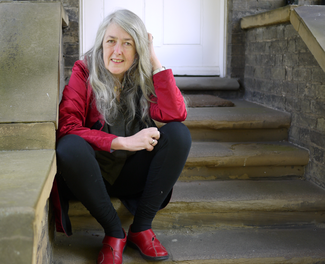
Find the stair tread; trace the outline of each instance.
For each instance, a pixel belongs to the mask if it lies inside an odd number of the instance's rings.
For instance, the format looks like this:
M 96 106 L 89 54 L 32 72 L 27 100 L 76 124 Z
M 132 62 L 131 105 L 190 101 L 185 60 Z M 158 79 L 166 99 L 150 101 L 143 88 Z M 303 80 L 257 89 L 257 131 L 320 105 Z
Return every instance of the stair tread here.
M 236 105 L 233 107 L 210 107 L 192 108 L 188 108 L 188 117 L 184 122 L 189 128 L 196 127 L 218 129 L 230 129 L 275 128 L 290 127 L 290 114 L 269 108 L 240 99 L 230 100 Z
M 259 210 L 275 209 L 288 210 L 288 208 L 294 210 L 313 210 L 318 206 L 323 212 L 325 203 L 325 190 L 307 181 L 299 180 L 280 180 L 256 181 L 248 180 L 244 181 L 238 180 L 232 181 L 204 181 L 180 182 L 175 183 L 171 204 L 176 203 L 183 205 L 187 202 L 191 207 L 195 203 L 206 203 L 207 209 L 213 203 L 217 203 L 220 208 L 230 209 L 236 207 L 241 210 L 245 210 L 250 207 Z M 169 206 L 163 210 L 168 210 Z
M 303 229 L 245 229 L 223 230 L 212 230 L 197 232 L 193 233 L 191 230 L 175 231 L 160 231 L 156 232 L 158 238 L 170 253 L 170 258 L 163 263 L 184 263 L 181 261 L 194 261 L 192 263 L 211 264 L 218 260 L 222 261 L 221 263 L 247 263 L 287 263 L 288 260 L 300 260 L 300 263 L 314 263 L 325 258 L 325 229 L 313 228 L 305 228 Z M 101 246 L 101 242 L 103 238 L 103 232 L 88 230 L 83 230 L 76 233 L 69 238 L 62 234 L 58 234 L 54 251 L 54 259 L 53 264 L 57 264 L 61 263 L 70 264 L 74 263 L 83 264 L 94 263 Z M 123 255 L 123 263 L 153 263 L 144 260 L 136 250 L 127 247 Z
M 205 142 L 192 142 L 192 146 L 185 166 L 194 166 L 201 165 L 217 167 L 231 167 L 238 166 L 242 167 L 257 166 L 280 166 L 306 165 L 309 160 L 309 155 L 308 151 L 295 146 L 287 142 L 280 142 Z

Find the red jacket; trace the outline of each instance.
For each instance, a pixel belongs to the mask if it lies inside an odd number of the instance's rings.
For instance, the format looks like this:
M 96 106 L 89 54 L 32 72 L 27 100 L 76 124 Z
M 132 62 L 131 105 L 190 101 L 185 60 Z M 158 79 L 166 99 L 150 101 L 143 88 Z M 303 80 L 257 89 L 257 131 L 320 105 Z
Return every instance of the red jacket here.
M 57 132 L 57 140 L 65 135 L 70 134 L 75 134 L 80 136 L 86 140 L 96 150 L 110 151 L 112 140 L 117 136 L 97 130 L 91 129 L 98 120 L 104 126 L 104 119 L 97 110 L 92 89 L 87 83 L 89 74 L 88 70 L 82 61 L 77 61 L 72 70 L 72 74 L 69 83 L 65 88 L 59 110 L 59 128 Z M 177 86 L 171 70 L 165 70 L 154 75 L 153 79 L 156 95 L 157 97 L 151 96 L 150 113 L 151 118 L 157 121 L 167 123 L 173 121 L 185 121 L 187 114 L 183 98 Z
M 80 136 L 86 140 L 96 150 L 111 151 L 111 141 L 118 136 L 101 131 L 105 122 L 102 116 L 97 110 L 93 92 L 91 87 L 88 83 L 89 72 L 83 61 L 77 61 L 73 68 L 69 83 L 65 88 L 63 92 L 62 100 L 59 107 L 59 127 L 57 133 L 57 140 L 68 134 L 75 134 Z M 150 117 L 157 121 L 167 123 L 173 121 L 184 121 L 187 115 L 184 100 L 176 84 L 171 70 L 165 70 L 154 75 L 153 80 L 155 91 L 157 97 L 151 96 L 152 103 L 150 103 Z M 55 213 L 56 229 L 60 232 L 64 232 L 68 235 L 72 235 L 70 221 L 68 215 L 68 200 L 58 192 L 59 184 L 55 178 L 51 195 Z M 101 128 L 92 129 L 95 124 L 98 124 L 99 120 Z M 162 207 L 168 203 L 171 193 L 170 193 Z M 132 201 L 128 201 L 132 205 Z

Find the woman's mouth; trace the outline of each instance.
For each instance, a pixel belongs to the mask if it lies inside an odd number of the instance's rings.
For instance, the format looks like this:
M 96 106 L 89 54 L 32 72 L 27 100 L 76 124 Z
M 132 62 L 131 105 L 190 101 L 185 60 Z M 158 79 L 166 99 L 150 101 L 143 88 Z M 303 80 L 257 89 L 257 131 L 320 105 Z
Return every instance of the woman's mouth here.
M 121 59 L 112 59 L 110 60 L 116 63 L 120 63 L 124 61 Z

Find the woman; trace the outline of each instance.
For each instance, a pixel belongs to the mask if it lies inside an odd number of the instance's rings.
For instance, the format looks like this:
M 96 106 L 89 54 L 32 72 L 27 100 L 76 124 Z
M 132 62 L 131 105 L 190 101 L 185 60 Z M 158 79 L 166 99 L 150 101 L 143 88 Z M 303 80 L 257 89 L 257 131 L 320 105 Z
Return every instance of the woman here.
M 152 222 L 158 210 L 164 207 L 169 201 L 172 189 L 184 166 L 191 144 L 191 139 L 188 129 L 180 122 L 185 120 L 187 114 L 183 98 L 175 83 L 172 71 L 162 67 L 154 51 L 151 34 L 148 34 L 140 18 L 128 10 L 119 10 L 108 16 L 99 27 L 93 48 L 85 54 L 84 60 L 75 63 L 69 83 L 65 88 L 59 110 L 59 122 L 57 152 L 58 171 L 52 193 L 56 216 L 57 230 L 71 236 L 71 226 L 68 214 L 68 200 L 72 197 L 78 198 L 102 226 L 105 233 L 102 248 L 97 259 L 97 263 L 122 263 L 122 254 L 127 242 L 132 247 L 137 248 L 143 257 L 150 260 L 163 260 L 168 258 L 168 253 L 156 237 L 151 228 Z M 118 197 L 135 217 L 127 235 L 110 200 L 112 196 Z M 168 124 L 158 130 L 152 119 Z

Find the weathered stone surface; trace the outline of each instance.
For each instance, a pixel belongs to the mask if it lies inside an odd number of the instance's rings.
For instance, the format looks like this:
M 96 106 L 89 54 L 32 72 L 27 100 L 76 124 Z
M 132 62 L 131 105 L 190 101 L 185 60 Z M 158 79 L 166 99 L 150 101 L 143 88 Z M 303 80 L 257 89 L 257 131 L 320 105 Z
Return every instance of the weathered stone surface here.
M 176 83 L 179 89 L 184 90 L 235 90 L 239 89 L 240 85 L 236 79 L 229 78 L 209 77 L 175 77 Z
M 325 72 L 325 31 L 324 27 L 325 21 L 325 6 L 302 6 L 295 9 L 292 13 L 292 18 L 291 20 L 293 25 L 310 50 L 321 67 Z
M 195 127 L 219 129 L 245 129 L 278 128 L 286 128 L 290 126 L 290 114 L 278 111 L 255 104 L 242 100 L 232 100 L 235 105 L 234 107 L 224 108 L 188 108 L 188 116 L 184 123 L 189 128 Z
M 34 3 L 12 2 L 10 3 L 0 3 L 0 22 L 2 26 L 0 30 L 0 96 L 1 100 L 0 109 L 0 123 L 19 122 L 56 122 L 57 118 L 57 107 L 59 88 L 59 60 L 62 26 L 62 19 L 67 19 L 63 9 L 60 3 Z
M 254 27 L 265 26 L 269 25 L 278 24 L 289 22 L 290 18 L 290 15 L 291 11 L 297 6 L 287 6 L 279 8 L 278 8 L 274 10 L 268 11 L 264 13 L 260 13 L 252 16 L 247 17 L 243 17 L 241 20 L 241 27 L 242 29 L 246 29 Z
M 225 167 L 238 167 L 271 166 L 275 166 L 306 165 L 309 160 L 309 155 L 307 151 L 294 146 L 286 142 L 258 143 L 244 143 L 236 142 L 238 143 L 226 142 L 193 142 L 189 156 L 186 163 L 186 166 L 202 166 Z
M 324 260 L 325 256 L 323 248 L 323 238 L 325 234 L 324 229 L 314 228 L 316 229 L 308 228 L 300 230 L 294 229 L 283 230 L 265 229 L 237 230 L 211 230 L 205 231 L 195 234 L 189 229 L 182 232 L 173 231 L 169 232 L 160 231 L 156 233 L 158 238 L 171 254 L 170 259 L 162 262 L 168 264 L 176 263 L 201 264 L 215 264 L 254 263 L 277 264 L 302 263 L 311 264 L 320 263 Z M 94 262 L 101 247 L 101 243 L 103 236 L 102 232 L 94 230 L 77 232 L 73 237 L 68 238 L 61 234 L 58 238 L 58 243 L 55 249 L 56 257 L 53 264 L 73 264 L 77 263 L 90 264 Z M 128 247 L 124 253 L 123 263 L 128 264 L 141 263 L 153 263 L 143 259 L 137 251 Z
M 0 263 L 17 263 L 36 264 L 37 252 L 39 243 L 38 238 L 42 237 L 41 234 L 46 226 L 44 222 L 46 218 L 46 203 L 49 196 L 56 169 L 55 150 L 26 150 L 24 151 L 0 151 L 0 189 L 1 199 L 0 206 L 0 231 L 1 235 L 0 246 L 1 251 L 0 258 Z
M 54 123 L 34 123 L 30 124 L 24 123 L 17 123 L 15 124 L 0 124 L 0 150 L 22 150 L 45 149 L 55 149 L 55 128 Z

